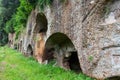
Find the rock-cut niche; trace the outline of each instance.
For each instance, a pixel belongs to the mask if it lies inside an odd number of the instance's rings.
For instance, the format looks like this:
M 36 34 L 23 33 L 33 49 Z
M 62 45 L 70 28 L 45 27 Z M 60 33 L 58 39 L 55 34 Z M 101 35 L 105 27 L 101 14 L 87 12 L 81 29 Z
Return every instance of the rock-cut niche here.
M 33 56 L 33 50 L 31 45 L 29 44 L 27 48 L 27 55 L 29 56 Z
M 51 63 L 51 61 L 54 61 L 54 64 L 52 65 L 57 65 L 67 70 L 71 70 L 77 72 L 77 73 L 81 71 L 80 65 L 78 57 L 77 51 L 74 46 L 72 42 L 65 34 L 61 33 L 57 32 L 59 33 L 55 33 L 48 38 L 45 45 L 45 51 L 43 57 L 45 62 L 47 59 L 48 63 Z
M 36 17 L 36 25 L 34 29 L 34 33 L 45 33 L 47 31 L 47 27 L 48 23 L 46 17 L 43 13 L 38 13 Z
M 43 43 L 43 39 L 46 34 L 47 31 L 47 27 L 48 23 L 46 17 L 43 13 L 38 13 L 36 17 L 36 25 L 34 29 L 34 34 L 36 38 L 36 40 L 37 44 L 36 42 L 37 48 L 40 48 L 40 45 L 42 41 Z
M 44 51 L 45 35 L 46 36 L 47 29 L 48 27 L 47 28 L 48 22 L 46 16 L 42 13 L 38 13 L 36 17 L 36 24 L 34 28 L 34 29 L 33 33 L 34 32 L 35 46 L 35 54 L 38 60 L 40 60 L 41 59 Z M 40 62 L 41 62 L 42 61 L 40 61 Z

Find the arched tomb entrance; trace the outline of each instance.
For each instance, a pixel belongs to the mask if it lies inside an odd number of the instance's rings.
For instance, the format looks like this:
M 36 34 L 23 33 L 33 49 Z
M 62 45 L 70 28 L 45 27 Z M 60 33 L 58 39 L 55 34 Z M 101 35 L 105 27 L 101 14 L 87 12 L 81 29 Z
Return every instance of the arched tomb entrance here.
M 53 60 L 57 61 L 56 62 L 55 64 L 67 70 L 72 70 L 76 72 L 80 72 L 81 70 L 79 61 L 77 51 L 74 46 L 72 42 L 65 34 L 61 33 L 57 32 L 59 33 L 55 33 L 50 36 L 47 40 L 45 46 L 45 52 L 43 56 L 44 61 L 48 60 L 47 61 L 49 62 Z

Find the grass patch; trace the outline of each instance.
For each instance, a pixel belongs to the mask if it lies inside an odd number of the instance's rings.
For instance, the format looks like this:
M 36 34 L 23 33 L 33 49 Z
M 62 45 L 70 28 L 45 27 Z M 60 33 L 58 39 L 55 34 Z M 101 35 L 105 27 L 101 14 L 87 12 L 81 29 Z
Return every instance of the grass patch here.
M 0 47 L 0 80 L 95 80 L 93 79 L 92 79 L 81 73 L 79 74 L 75 74 L 74 72 L 70 71 L 66 71 L 58 67 L 54 67 L 51 65 L 41 65 L 32 58 L 28 58 L 24 57 L 21 53 L 16 51 L 17 50 L 13 50 L 5 46 L 6 47 Z

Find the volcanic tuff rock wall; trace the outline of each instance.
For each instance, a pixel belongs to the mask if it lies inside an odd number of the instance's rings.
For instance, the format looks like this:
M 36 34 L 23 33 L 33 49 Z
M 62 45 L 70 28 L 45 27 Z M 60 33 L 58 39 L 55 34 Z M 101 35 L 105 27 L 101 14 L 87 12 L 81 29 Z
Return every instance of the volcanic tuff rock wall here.
M 90 66 L 89 67 L 87 66 L 86 70 L 88 69 L 92 75 L 98 78 L 102 78 L 111 76 L 120 75 L 119 71 L 120 67 L 119 58 L 120 58 L 119 53 L 120 55 L 119 41 L 120 37 L 119 30 L 120 24 L 119 26 L 120 20 L 120 2 L 119 0 L 115 0 L 110 2 L 110 1 L 101 0 L 97 2 L 97 3 L 92 10 L 90 10 L 89 14 L 87 16 L 83 21 L 83 31 L 84 35 L 83 40 L 83 47 L 82 51 L 85 56 L 86 54 L 86 64 Z M 92 60 L 90 63 L 89 58 L 89 57 L 91 58 L 92 56 Z M 88 57 L 88 61 L 87 59 Z
M 32 11 L 28 19 L 28 21 L 26 31 L 20 40 L 22 40 L 22 52 L 26 54 L 31 54 L 35 56 L 37 60 L 38 60 L 41 64 L 44 53 L 45 48 L 49 46 L 49 49 L 52 45 L 52 47 L 57 48 L 58 47 L 54 47 L 58 44 L 62 46 L 60 51 L 59 49 L 58 53 L 62 50 L 71 51 L 77 50 L 78 55 L 81 69 L 82 69 L 83 73 L 87 74 L 88 75 L 99 79 L 103 79 L 107 77 L 113 76 L 120 75 L 120 46 L 119 40 L 120 40 L 120 11 L 120 1 L 118 0 L 67 0 L 63 3 L 60 2 L 60 0 L 54 0 L 52 6 L 48 7 L 45 8 L 43 12 L 41 12 L 37 6 L 35 10 Z M 53 35 L 58 35 L 61 37 L 55 36 Z

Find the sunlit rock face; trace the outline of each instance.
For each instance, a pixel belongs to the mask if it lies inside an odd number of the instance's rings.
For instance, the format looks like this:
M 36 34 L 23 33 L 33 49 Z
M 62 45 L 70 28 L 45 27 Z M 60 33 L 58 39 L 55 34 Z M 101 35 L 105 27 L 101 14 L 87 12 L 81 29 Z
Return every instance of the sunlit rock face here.
M 118 0 L 114 0 L 116 1 L 106 1 L 108 2 L 103 1 L 103 2 L 106 6 L 99 4 L 100 0 L 98 3 L 101 7 L 97 7 L 95 11 L 90 16 L 89 14 L 85 21 L 84 19 L 83 26 L 84 31 L 83 44 L 83 54 L 87 55 L 86 56 L 86 59 L 88 63 L 88 65 L 86 69 L 92 71 L 88 74 L 92 74 L 92 76 L 99 78 L 103 78 L 118 75 L 120 75 L 120 8 L 120 1 Z M 92 57 L 92 59 L 90 62 L 89 57 L 93 56 Z
M 61 3 L 60 0 L 54 0 L 51 6 L 52 7 L 45 7 L 44 11 L 41 12 L 37 6 L 35 10 L 32 11 L 28 19 L 26 31 L 23 36 L 24 36 L 23 40 L 22 51 L 26 54 L 32 54 L 37 59 L 39 63 L 41 63 L 45 60 L 49 59 L 50 55 L 53 54 L 50 49 L 54 50 L 54 54 L 55 53 L 63 55 L 55 55 L 53 56 L 57 57 L 58 65 L 66 69 L 70 68 L 70 66 L 67 66 L 68 62 L 69 61 L 65 61 L 65 63 L 63 63 L 64 59 L 64 57 L 68 57 L 67 53 L 71 52 L 73 53 L 77 53 L 77 57 L 79 60 L 78 62 L 80 67 L 82 70 L 82 72 L 92 77 L 98 78 L 99 79 L 103 79 L 109 77 L 116 76 L 120 75 L 120 8 L 120 1 L 118 0 L 65 0 L 65 2 Z M 75 59 L 71 59 L 70 61 L 73 66 L 74 61 L 73 60 Z M 69 40 L 72 45 L 72 48 L 69 44 Z M 55 34 L 63 34 L 61 35 L 53 35 Z M 51 39 L 51 36 L 55 36 L 53 37 Z M 49 53 L 50 54 L 45 54 L 45 53 Z M 68 40 L 65 39 L 70 39 Z M 68 54 L 71 55 L 73 54 Z

